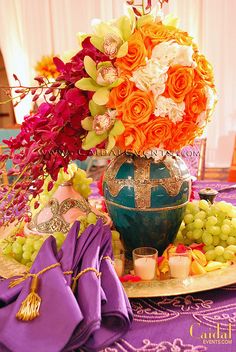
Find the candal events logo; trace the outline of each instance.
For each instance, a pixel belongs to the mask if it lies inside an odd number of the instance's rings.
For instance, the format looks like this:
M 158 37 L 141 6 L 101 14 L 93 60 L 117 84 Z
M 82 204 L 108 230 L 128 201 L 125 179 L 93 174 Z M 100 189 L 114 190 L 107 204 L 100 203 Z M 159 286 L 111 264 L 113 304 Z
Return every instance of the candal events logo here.
M 216 327 L 212 328 L 208 327 L 203 329 L 201 324 L 199 322 L 191 325 L 189 331 L 191 337 L 200 340 L 204 344 L 233 344 L 232 328 L 232 324 L 230 323 L 226 326 L 222 327 L 220 323 L 217 323 Z

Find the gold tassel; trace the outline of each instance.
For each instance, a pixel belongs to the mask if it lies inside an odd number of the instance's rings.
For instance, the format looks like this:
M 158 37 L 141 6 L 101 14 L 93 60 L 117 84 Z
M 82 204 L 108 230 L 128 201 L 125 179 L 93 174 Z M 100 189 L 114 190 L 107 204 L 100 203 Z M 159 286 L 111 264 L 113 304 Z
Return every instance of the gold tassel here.
M 41 298 L 37 293 L 38 283 L 39 279 L 37 274 L 30 274 L 33 276 L 30 289 L 30 292 L 23 302 L 22 302 L 19 310 L 16 315 L 16 318 L 23 321 L 29 321 L 34 319 L 39 316 L 39 312 L 41 303 Z
M 8 288 L 12 288 L 25 281 L 29 276 L 29 274 L 23 274 L 22 276 L 17 278 L 10 282 L 9 286 L 8 287 Z

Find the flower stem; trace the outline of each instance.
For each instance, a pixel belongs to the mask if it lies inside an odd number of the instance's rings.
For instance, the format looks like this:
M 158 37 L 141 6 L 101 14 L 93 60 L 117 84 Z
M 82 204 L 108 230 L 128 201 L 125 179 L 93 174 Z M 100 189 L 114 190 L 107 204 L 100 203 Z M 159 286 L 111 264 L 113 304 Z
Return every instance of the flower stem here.
M 17 183 L 23 175 L 27 169 L 28 167 L 28 165 L 25 166 L 25 167 L 17 178 L 14 182 L 10 187 L 10 188 L 4 196 L 0 201 L 0 205 L 6 198 L 7 200 L 7 198 L 14 188 Z

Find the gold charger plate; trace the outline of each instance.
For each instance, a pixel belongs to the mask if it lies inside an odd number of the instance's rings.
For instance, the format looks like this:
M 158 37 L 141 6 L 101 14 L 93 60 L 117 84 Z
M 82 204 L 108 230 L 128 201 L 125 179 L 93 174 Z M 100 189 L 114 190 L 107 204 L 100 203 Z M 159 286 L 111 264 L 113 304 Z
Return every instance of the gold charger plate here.
M 14 259 L 6 256 L 1 253 L 0 254 L 0 277 L 7 279 L 13 276 L 21 275 L 22 274 L 28 271 L 28 268 L 22 264 L 18 262 Z
M 126 293 L 129 298 L 142 298 L 149 297 L 172 296 L 193 293 L 210 290 L 230 285 L 236 283 L 236 263 L 226 268 L 220 269 L 201 275 L 191 276 L 184 280 L 175 279 L 159 280 L 146 281 L 132 282 L 127 282 L 123 283 L 124 288 Z
M 221 269 L 204 274 L 203 275 L 191 276 L 184 280 L 174 279 L 132 282 L 123 282 L 123 286 L 128 297 L 133 298 L 158 297 L 163 296 L 172 296 L 193 293 L 210 290 L 230 285 L 236 283 L 236 263 L 226 268 Z M 20 275 L 28 271 L 27 267 L 21 264 L 12 258 L 7 257 L 0 253 L 0 277 L 7 279 L 13 276 Z

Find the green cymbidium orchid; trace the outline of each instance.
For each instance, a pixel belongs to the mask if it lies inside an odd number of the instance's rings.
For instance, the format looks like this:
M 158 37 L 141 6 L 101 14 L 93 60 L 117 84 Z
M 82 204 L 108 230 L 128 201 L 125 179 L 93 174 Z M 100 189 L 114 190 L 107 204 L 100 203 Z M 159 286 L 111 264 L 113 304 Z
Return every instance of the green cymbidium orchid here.
M 92 116 L 87 117 L 81 122 L 82 126 L 88 133 L 83 142 L 82 146 L 84 150 L 88 150 L 95 147 L 106 140 L 108 141 L 106 149 L 109 153 L 115 145 L 115 141 L 116 141 L 115 137 L 121 135 L 125 129 L 123 124 L 121 120 L 116 119 L 116 111 L 107 109 L 105 106 L 97 105 L 92 99 L 89 104 L 90 111 Z
M 110 61 L 102 62 L 97 65 L 95 61 L 89 56 L 85 56 L 84 61 L 84 66 L 87 73 L 90 77 L 86 78 L 83 78 L 76 82 L 75 86 L 82 90 L 91 91 L 95 92 L 92 99 L 98 105 L 104 105 L 108 102 L 109 98 L 109 93 L 110 89 L 116 87 L 124 80 L 118 77 L 118 72 L 116 68 L 112 64 Z
M 115 57 L 119 58 L 125 56 L 128 51 L 128 43 L 127 41 L 133 32 L 135 27 L 133 19 L 126 16 L 121 16 L 118 20 L 114 20 L 109 22 L 101 22 L 94 26 L 94 33 L 91 37 L 90 41 L 98 50 L 106 54 L 111 59 L 115 58 Z

